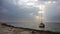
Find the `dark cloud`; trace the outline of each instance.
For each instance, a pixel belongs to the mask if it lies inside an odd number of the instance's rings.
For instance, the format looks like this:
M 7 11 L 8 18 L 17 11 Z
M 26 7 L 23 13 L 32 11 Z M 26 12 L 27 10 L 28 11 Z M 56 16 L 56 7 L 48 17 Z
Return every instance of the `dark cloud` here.
M 1 16 L 0 17 L 3 18 L 9 18 L 7 19 L 12 18 L 12 19 L 17 18 L 33 18 L 33 17 L 29 15 L 29 14 L 33 12 L 33 13 L 37 13 L 35 12 L 39 11 L 39 9 L 35 7 L 29 8 L 25 7 L 24 9 L 24 6 L 20 6 L 12 4 L 13 3 L 3 2 L 2 8 L 1 9 L 3 10 L 0 10 L 0 14 Z

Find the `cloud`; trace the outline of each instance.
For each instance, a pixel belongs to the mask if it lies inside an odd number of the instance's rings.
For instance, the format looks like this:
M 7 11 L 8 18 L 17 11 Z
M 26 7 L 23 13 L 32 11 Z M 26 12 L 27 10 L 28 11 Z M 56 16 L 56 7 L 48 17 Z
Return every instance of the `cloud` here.
M 59 1 L 57 0 L 38 0 L 41 1 Z
M 2 18 L 2 21 L 6 20 L 4 21 L 10 21 L 8 22 L 13 21 L 15 21 L 12 19 L 19 19 L 17 18 L 21 19 L 20 18 L 24 20 L 25 19 L 30 19 L 31 20 L 32 19 L 33 21 L 34 17 L 35 16 L 31 16 L 30 13 L 34 13 L 34 15 L 38 14 L 36 12 L 40 10 L 36 7 L 32 7 L 26 8 L 29 6 L 25 7 L 24 8 L 25 4 L 24 6 L 22 5 L 17 5 L 12 3 L 12 0 L 6 0 L 5 2 L 4 0 L 2 6 L 0 6 L 1 8 L 0 9 L 3 9 L 1 10 L 0 11 L 0 21 Z M 11 2 L 10 3 L 10 1 L 11 1 Z M 17 20 L 16 21 L 17 23 Z
M 50 22 L 60 22 L 59 19 L 60 21 L 60 14 L 59 16 L 60 12 L 60 9 L 58 8 L 60 5 L 59 4 L 60 2 L 58 0 L 55 4 L 51 5 L 50 4 L 47 8 L 46 6 L 46 20 Z
M 60 3 L 60 0 L 38 0 L 38 1 L 33 1 L 29 4 L 29 2 L 26 2 L 26 1 L 22 2 L 18 0 L 3 0 L 2 3 L 0 2 L 1 4 L 0 4 L 1 6 L 0 6 L 0 21 L 2 19 L 3 22 L 5 20 L 5 21 L 8 21 L 11 22 L 15 20 L 17 22 L 19 18 L 19 20 L 24 19 L 22 21 L 26 19 L 26 22 L 28 20 L 29 21 L 29 18 L 31 21 L 35 19 L 35 16 L 39 16 L 38 11 L 40 11 L 40 9 L 38 7 L 35 6 L 40 5 L 40 2 L 41 4 L 44 4 L 45 1 L 47 2 L 47 1 L 56 1 L 56 3 L 55 4 L 50 4 L 46 6 L 45 12 L 46 11 L 46 16 L 45 16 L 47 21 L 57 21 L 60 20 L 59 18 L 60 18 L 60 15 L 59 14 L 60 14 L 59 10 L 60 11 L 60 8 L 59 8 L 60 7 L 60 4 L 59 3 Z M 33 16 L 30 15 L 31 13 L 33 13 Z M 20 3 L 17 2 L 19 1 Z M 28 6 L 27 3 L 28 3 Z M 32 4 L 32 3 L 34 3 Z M 3 9 L 1 10 L 1 9 Z M 1 4 L 2 4 L 2 5 Z

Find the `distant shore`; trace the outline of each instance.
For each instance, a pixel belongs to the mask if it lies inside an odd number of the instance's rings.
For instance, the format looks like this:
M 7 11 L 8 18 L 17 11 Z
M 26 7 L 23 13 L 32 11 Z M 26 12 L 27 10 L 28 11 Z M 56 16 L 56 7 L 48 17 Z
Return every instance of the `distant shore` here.
M 18 32 L 19 33 L 20 31 L 29 31 L 32 34 L 32 33 L 36 33 L 36 34 L 39 33 L 39 34 L 60 34 L 60 32 L 44 31 L 44 30 L 36 30 L 36 29 L 24 28 L 24 27 L 15 27 L 11 25 L 7 25 L 6 23 L 0 23 L 0 31 L 1 29 L 10 29 L 12 31 L 12 28 L 15 31 L 15 30 L 18 30 L 16 32 L 13 32 L 15 33 Z M 1 32 L 0 33 L 1 34 Z M 18 31 L 19 31 L 19 32 Z M 4 32 L 3 32 L 4 33 Z

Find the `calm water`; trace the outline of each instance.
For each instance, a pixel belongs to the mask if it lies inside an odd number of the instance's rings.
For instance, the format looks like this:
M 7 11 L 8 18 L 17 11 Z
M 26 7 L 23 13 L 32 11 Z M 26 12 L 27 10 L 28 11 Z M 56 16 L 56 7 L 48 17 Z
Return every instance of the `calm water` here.
M 34 29 L 40 30 L 44 28 L 39 28 L 39 24 L 37 23 L 6 23 L 12 25 L 16 27 L 21 27 Z M 44 30 L 52 31 L 56 32 L 60 32 L 60 23 L 45 23 L 46 26 Z

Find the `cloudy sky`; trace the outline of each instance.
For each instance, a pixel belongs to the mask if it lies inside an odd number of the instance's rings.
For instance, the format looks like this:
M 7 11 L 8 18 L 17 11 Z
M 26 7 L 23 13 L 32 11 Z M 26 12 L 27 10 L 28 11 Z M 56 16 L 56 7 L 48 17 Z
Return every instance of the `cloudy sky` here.
M 42 17 L 45 22 L 60 22 L 60 3 L 59 5 L 60 1 L 60 0 L 0 0 L 0 22 L 36 22 L 37 21 L 38 22 L 40 18 L 41 13 L 43 14 L 43 17 Z M 41 11 L 42 11 L 43 12 L 41 12 Z

